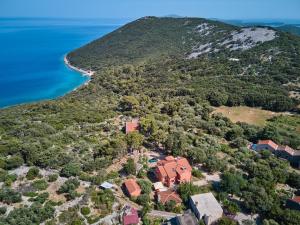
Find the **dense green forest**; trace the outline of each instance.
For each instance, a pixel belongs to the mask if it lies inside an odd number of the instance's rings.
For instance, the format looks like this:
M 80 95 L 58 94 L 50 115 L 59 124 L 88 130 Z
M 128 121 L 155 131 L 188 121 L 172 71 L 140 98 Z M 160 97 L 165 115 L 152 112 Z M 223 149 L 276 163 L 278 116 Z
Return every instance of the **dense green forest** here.
M 297 108 L 299 101 L 289 97 L 289 91 L 293 91 L 292 87 L 284 84 L 297 81 L 300 76 L 300 38 L 291 34 L 277 31 L 275 40 L 260 43 L 246 50 L 231 50 L 221 46 L 219 42 L 231 37 L 234 31 L 241 32 L 241 28 L 214 21 L 194 18 L 164 18 L 146 17 L 130 23 L 106 36 L 70 53 L 67 58 L 75 66 L 86 69 L 91 69 L 96 72 L 89 84 L 57 100 L 13 107 L 0 111 L 0 155 L 1 181 L 5 184 L 0 193 L 0 201 L 19 202 L 20 196 L 9 188 L 16 178 L 6 172 L 25 165 L 58 170 L 61 177 L 74 177 L 98 185 L 112 175 L 104 171 L 115 159 L 126 155 L 129 150 L 143 146 L 148 149 L 164 148 L 169 154 L 185 156 L 193 163 L 202 163 L 210 172 L 219 171 L 224 172 L 220 186 L 212 188 L 218 193 L 220 201 L 229 201 L 226 196 L 236 194 L 241 200 L 242 207 L 252 213 L 257 213 L 267 221 L 273 219 L 284 225 L 296 224 L 300 217 L 299 212 L 286 209 L 285 203 L 290 194 L 277 189 L 277 184 L 287 184 L 299 191 L 300 177 L 288 163 L 266 153 L 256 154 L 248 151 L 245 147 L 250 141 L 254 142 L 262 138 L 270 138 L 281 144 L 287 144 L 295 148 L 300 148 L 300 119 Z M 228 119 L 218 114 L 211 115 L 212 107 L 222 105 L 235 106 L 244 105 L 278 111 L 293 111 L 295 115 L 276 117 L 268 121 L 266 126 L 261 128 L 243 123 L 234 124 Z M 14 210 L 5 218 L 0 219 L 1 224 L 16 224 L 14 218 L 27 218 L 26 224 L 36 224 L 53 217 L 53 202 L 45 200 L 46 196 L 38 196 L 32 207 Z M 138 116 L 141 120 L 141 134 L 125 135 L 121 128 L 125 120 Z M 217 51 L 204 53 L 195 58 L 187 58 L 195 47 L 208 42 L 221 49 Z M 78 185 L 78 181 L 71 178 L 62 186 L 61 193 L 65 193 L 68 199 L 74 198 L 79 194 L 74 191 Z M 110 205 L 111 202 L 101 202 L 102 195 L 107 195 L 112 198 L 111 194 L 91 191 L 90 197 L 101 205 Z M 204 23 L 209 25 L 209 32 L 201 36 L 198 26 Z M 40 180 L 37 186 L 44 186 L 51 181 Z M 221 159 L 218 153 L 223 153 L 226 157 Z M 31 216 L 35 213 L 40 214 L 38 218 Z

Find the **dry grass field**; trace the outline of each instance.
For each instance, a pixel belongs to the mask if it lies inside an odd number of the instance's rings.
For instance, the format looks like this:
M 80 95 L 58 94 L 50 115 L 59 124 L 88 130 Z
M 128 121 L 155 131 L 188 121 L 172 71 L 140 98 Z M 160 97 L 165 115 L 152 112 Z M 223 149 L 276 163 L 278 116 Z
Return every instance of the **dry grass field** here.
M 283 113 L 277 113 L 270 111 L 264 110 L 257 108 L 245 107 L 247 106 L 231 107 L 222 106 L 220 107 L 214 109 L 216 110 L 212 113 L 221 113 L 225 116 L 229 118 L 232 122 L 236 123 L 237 122 L 246 122 L 246 123 L 260 126 L 264 126 L 266 124 L 266 120 L 271 118 L 275 116 L 281 115 Z

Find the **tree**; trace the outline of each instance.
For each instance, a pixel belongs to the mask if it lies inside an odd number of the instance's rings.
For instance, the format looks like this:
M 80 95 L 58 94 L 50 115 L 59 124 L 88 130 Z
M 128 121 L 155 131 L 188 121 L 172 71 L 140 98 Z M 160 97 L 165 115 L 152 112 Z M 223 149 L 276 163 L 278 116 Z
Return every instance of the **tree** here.
M 274 201 L 273 196 L 269 195 L 263 187 L 256 186 L 252 184 L 248 186 L 247 190 L 242 192 L 242 199 L 244 199 L 244 205 L 245 205 L 247 209 L 254 213 L 260 213 L 267 214 L 273 207 Z
M 208 95 L 207 97 L 208 101 L 212 104 L 211 105 L 215 106 L 219 106 L 224 105 L 226 104 L 228 99 L 228 95 L 224 92 L 226 91 L 215 90 L 217 91 L 212 90 Z
M 121 101 L 120 103 L 120 107 L 122 111 L 132 111 L 138 108 L 139 104 L 139 102 L 136 97 L 132 96 L 124 96 Z
M 32 180 L 38 176 L 39 174 L 39 169 L 37 167 L 34 167 L 30 168 L 26 175 L 26 177 L 28 180 Z
M 150 194 L 152 190 L 152 183 L 146 180 L 144 180 L 140 179 L 139 181 L 138 179 L 138 184 L 140 185 L 142 192 L 142 193 L 146 194 Z
M 9 204 L 14 203 L 20 202 L 22 201 L 21 194 L 17 192 L 14 191 L 14 190 L 7 188 L 5 188 L 0 190 L 0 200 L 1 202 Z
M 270 220 L 264 219 L 263 221 L 263 225 L 279 225 L 275 220 L 271 219 Z
M 140 123 L 141 131 L 145 136 L 149 136 L 155 134 L 158 130 L 158 126 L 156 121 L 153 116 L 146 116 L 148 117 L 141 118 Z
M 126 135 L 127 146 L 128 145 L 130 149 L 130 150 L 137 149 L 141 146 L 144 140 L 144 136 L 139 133 L 140 132 L 135 131 L 133 132 L 131 132 Z
M 129 158 L 124 166 L 124 169 L 126 173 L 130 175 L 130 174 L 135 175 L 136 175 L 136 165 L 133 159 L 131 158 Z
M 221 160 L 214 156 L 211 156 L 210 158 L 209 156 L 205 163 L 205 166 L 207 170 L 211 173 L 219 171 L 224 167 L 224 163 Z
M 66 164 L 62 169 L 60 173 L 60 175 L 65 177 L 78 176 L 80 174 L 81 170 L 81 168 L 79 164 L 77 163 L 69 162 L 71 163 Z
M 177 190 L 183 201 L 186 202 L 188 201 L 190 196 L 197 194 L 199 194 L 201 191 L 200 187 L 196 186 L 191 183 L 183 183 L 178 186 L 178 190 Z
M 137 203 L 143 206 L 147 206 L 151 200 L 150 199 L 149 194 L 141 194 L 141 195 L 137 197 Z
M 221 190 L 226 192 L 230 194 L 235 194 L 240 195 L 241 191 L 246 187 L 247 183 L 247 181 L 239 174 L 230 172 L 226 172 L 221 175 L 221 179 L 220 186 Z
M 220 225 L 235 225 L 239 224 L 235 221 L 227 217 L 222 217 L 222 218 L 218 220 L 217 224 Z

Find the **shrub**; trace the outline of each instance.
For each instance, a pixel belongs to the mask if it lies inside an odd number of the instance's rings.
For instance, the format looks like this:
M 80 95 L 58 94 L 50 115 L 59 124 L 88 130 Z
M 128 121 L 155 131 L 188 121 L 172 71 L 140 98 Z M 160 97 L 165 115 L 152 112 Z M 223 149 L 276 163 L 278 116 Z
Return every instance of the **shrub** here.
M 83 215 L 87 215 L 91 213 L 89 212 L 91 212 L 89 207 L 86 206 L 81 208 L 81 212 Z
M 80 165 L 76 163 L 69 163 L 65 165 L 62 169 L 60 173 L 61 176 L 67 177 L 76 176 L 80 175 L 81 169 Z
M 193 168 L 192 173 L 193 176 L 199 178 L 203 178 L 204 176 L 201 172 L 200 170 L 196 169 Z
M 57 180 L 58 178 L 58 174 L 52 174 L 48 176 L 48 182 L 53 182 Z
M 38 176 L 39 174 L 39 169 L 36 167 L 32 167 L 32 169 L 31 167 L 27 173 L 26 177 L 28 180 L 32 180 Z
M 37 190 L 41 190 L 39 191 L 47 189 L 48 185 L 48 183 L 43 179 L 39 179 L 41 180 L 37 180 L 32 183 L 33 188 Z
M 14 203 L 20 202 L 22 201 L 21 194 L 11 189 L 6 188 L 1 190 L 0 191 L 0 200 L 1 202 L 9 204 Z
M 3 206 L 4 207 L 0 207 L 0 215 L 4 215 L 6 213 L 7 209 L 7 208 Z
M 77 179 L 70 179 L 68 180 L 59 188 L 58 193 L 71 193 L 69 192 L 74 191 L 79 187 L 80 183 Z

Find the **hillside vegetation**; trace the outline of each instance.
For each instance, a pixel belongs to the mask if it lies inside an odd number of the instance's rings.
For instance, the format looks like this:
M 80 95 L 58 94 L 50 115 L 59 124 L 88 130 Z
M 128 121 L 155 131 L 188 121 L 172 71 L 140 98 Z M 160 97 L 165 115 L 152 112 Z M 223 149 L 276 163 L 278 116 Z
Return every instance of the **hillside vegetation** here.
M 64 195 L 66 201 L 71 201 L 81 195 L 90 200 L 94 211 L 100 210 L 103 215 L 112 212 L 111 204 L 114 199 L 111 193 L 96 192 L 92 189 L 104 181 L 111 180 L 120 186 L 120 178 L 118 173 L 107 173 L 106 168 L 135 149 L 155 150 L 161 148 L 168 154 L 186 156 L 192 164 L 202 164 L 210 172 L 224 172 L 230 181 L 234 175 L 234 188 L 208 187 L 218 193 L 219 201 L 231 201 L 228 194 L 233 194 L 239 197 L 241 206 L 250 213 L 258 213 L 264 220 L 275 219 L 279 224 L 296 225 L 300 217 L 298 212 L 286 209 L 285 203 L 292 193 L 276 189 L 277 184 L 286 184 L 297 190 L 300 190 L 300 177 L 288 163 L 266 153 L 256 154 L 245 148 L 249 142 L 270 138 L 281 144 L 287 144 L 294 148 L 300 148 L 299 122 L 300 118 L 296 111 L 297 101 L 289 97 L 289 92 L 294 91 L 287 83 L 296 82 L 300 75 L 300 38 L 291 34 L 275 31 L 270 28 L 240 28 L 218 22 L 195 18 L 165 18 L 145 17 L 126 25 L 106 36 L 68 54 L 68 60 L 75 66 L 96 71 L 90 83 L 59 99 L 0 110 L 0 144 L 1 200 L 16 208 L 5 216 L 0 216 L 0 224 L 14 224 L 26 218 L 26 224 L 38 224 L 50 219 L 54 220 L 53 224 L 76 224 L 65 218 L 76 218 L 79 225 L 82 218 L 77 215 L 77 207 L 67 211 L 57 220 L 54 216 L 54 207 L 60 204 L 36 193 L 33 206 L 18 208 L 22 197 L 26 194 L 15 191 L 15 185 L 26 181 L 44 190 L 51 179 L 44 175 L 40 180 L 32 181 L 14 175 L 14 170 L 23 165 L 34 166 L 59 174 L 58 182 L 65 181 L 56 193 Z M 261 127 L 244 123 L 234 123 L 219 113 L 211 116 L 212 106 L 231 106 L 248 105 L 279 112 L 294 110 L 296 115 L 274 117 Z M 123 129 L 125 122 L 139 116 L 141 123 L 140 133 L 125 135 Z M 88 182 L 91 186 L 85 194 L 76 193 L 80 180 Z M 28 175 L 29 179 L 35 169 Z

